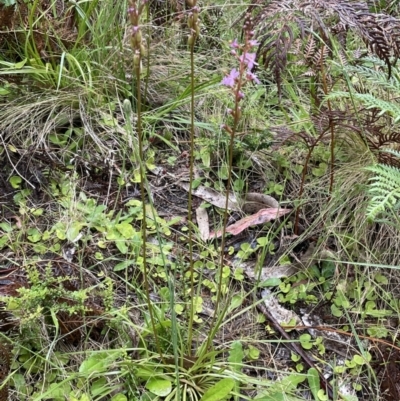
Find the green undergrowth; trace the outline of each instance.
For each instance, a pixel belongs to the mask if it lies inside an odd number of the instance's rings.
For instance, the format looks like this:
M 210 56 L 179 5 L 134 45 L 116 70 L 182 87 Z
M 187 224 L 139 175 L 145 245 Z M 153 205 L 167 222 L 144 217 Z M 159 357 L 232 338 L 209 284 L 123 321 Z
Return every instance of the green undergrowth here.
M 0 44 L 0 181 L 1 191 L 0 252 L 1 351 L 5 362 L 0 382 L 12 400 L 213 401 L 380 400 L 386 388 L 383 367 L 391 363 L 382 347 L 398 347 L 395 325 L 399 317 L 399 219 L 398 110 L 399 73 L 390 56 L 384 57 L 356 30 L 349 32 L 345 55 L 334 29 L 313 31 L 312 16 L 287 6 L 287 26 L 281 24 L 278 2 L 261 17 L 254 9 L 254 28 L 243 24 L 247 2 L 235 4 L 188 1 L 185 7 L 179 2 L 99 1 L 66 4 L 62 11 L 57 3 L 15 3 L 16 9 L 26 14 L 27 20 L 12 19 Z M 227 206 L 230 190 L 241 201 L 254 192 L 272 196 L 282 208 L 292 209 L 285 217 L 252 225 L 238 235 L 226 234 L 226 227 L 258 212 L 231 211 L 213 198 L 192 195 L 198 189 L 221 196 Z M 276 323 L 262 312 L 263 296 L 274 300 L 288 317 Z M 219 238 L 208 237 L 200 228 L 199 210 L 208 212 L 210 231 L 223 232 Z M 73 14 L 74 27 L 68 34 L 56 22 L 66 21 Z M 339 7 L 320 17 L 330 27 Z M 369 57 L 352 55 L 365 42 Z M 257 69 L 247 70 L 260 44 Z M 303 18 L 307 34 L 301 37 L 296 23 Z M 0 1 L 0 22 L 6 7 L 14 6 Z M 175 209 L 169 215 L 163 208 L 170 202 Z M 311 356 L 311 366 L 299 349 Z M 275 268 L 284 273 L 268 276 Z M 306 324 L 307 315 L 315 320 Z

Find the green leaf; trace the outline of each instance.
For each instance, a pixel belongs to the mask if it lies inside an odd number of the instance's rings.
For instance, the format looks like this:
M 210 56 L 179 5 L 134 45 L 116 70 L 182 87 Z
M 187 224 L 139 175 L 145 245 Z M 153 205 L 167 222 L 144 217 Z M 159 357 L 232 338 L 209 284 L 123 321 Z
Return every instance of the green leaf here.
M 182 314 L 184 310 L 184 306 L 180 304 L 175 304 L 174 309 L 176 313 L 176 314 L 180 315 Z
M 4 232 L 8 233 L 12 231 L 12 227 L 9 223 L 3 222 L 1 223 L 0 224 L 0 230 L 1 228 Z
M 90 391 L 93 397 L 104 396 L 108 394 L 109 392 L 109 387 L 107 381 L 104 377 L 102 377 L 92 382 L 92 383 L 90 387 Z
M 318 394 L 319 389 L 320 391 L 320 378 L 318 372 L 315 368 L 310 368 L 307 373 L 307 378 L 310 388 L 315 400 L 319 401 Z
M 304 401 L 304 398 L 300 399 L 296 397 L 289 395 L 285 393 L 274 393 L 273 395 L 269 395 L 262 398 L 257 398 L 253 400 L 255 401 Z
M 243 190 L 245 186 L 245 181 L 242 179 L 239 178 L 235 180 L 233 184 L 233 187 L 235 191 L 239 192 L 243 191 Z
M 157 373 L 155 369 L 145 368 L 141 367 L 136 370 L 135 376 L 144 381 L 152 378 Z
M 384 317 L 393 315 L 393 312 L 390 310 L 378 310 L 375 309 L 371 310 L 366 310 L 365 313 L 366 315 L 371 316 L 377 318 L 382 318 Z
M 355 361 L 354 360 L 354 359 L 350 360 L 346 360 L 345 362 L 345 365 L 349 368 L 355 368 L 357 365 Z
M 126 260 L 124 261 L 119 263 L 114 267 L 113 271 L 119 271 L 124 270 L 135 263 L 133 260 Z
M 359 398 L 355 395 L 346 395 L 342 393 L 341 392 L 341 397 L 343 400 L 344 401 L 359 401 Z
M 29 241 L 35 243 L 41 240 L 41 233 L 35 228 L 31 228 L 27 230 L 28 237 L 27 237 Z
M 74 222 L 72 222 L 72 223 L 67 230 L 66 237 L 70 242 L 74 242 L 77 240 L 81 230 L 84 225 L 83 223 L 76 221 Z
M 116 230 L 112 229 L 110 229 L 106 234 L 106 239 L 112 241 L 117 240 L 122 238 L 121 234 Z
M 229 306 L 229 311 L 231 311 L 237 308 L 243 304 L 244 299 L 242 295 L 236 295 L 232 297 L 231 303 Z
M 367 329 L 368 336 L 379 338 L 384 338 L 388 336 L 389 334 L 388 330 L 383 326 L 372 326 Z
M 46 399 L 63 399 L 65 394 L 69 393 L 71 389 L 69 384 L 67 383 L 51 383 L 46 392 Z
M 128 401 L 127 397 L 125 395 L 121 394 L 116 394 L 116 395 L 112 397 L 111 401 Z
M 221 164 L 220 168 L 217 173 L 219 178 L 223 180 L 224 180 L 228 179 L 229 171 L 229 167 L 224 163 Z
M 374 278 L 377 282 L 377 283 L 385 285 L 388 284 L 388 280 L 387 277 L 382 274 L 378 273 L 376 274 L 375 274 Z
M 229 350 L 229 354 L 228 361 L 233 364 L 232 369 L 233 370 L 237 372 L 240 372 L 242 368 L 244 354 L 242 344 L 240 341 L 235 341 L 232 344 L 230 352 Z
M 210 167 L 211 161 L 210 152 L 207 150 L 203 150 L 200 155 L 203 163 L 206 168 Z
M 279 286 L 282 282 L 280 278 L 270 278 L 266 280 L 265 280 L 259 284 L 259 287 L 274 287 Z
M 207 390 L 201 398 L 200 401 L 221 401 L 225 399 L 229 394 L 233 388 L 235 384 L 234 380 L 229 378 L 225 378 L 216 383 L 216 384 Z
M 34 209 L 32 210 L 32 214 L 35 216 L 42 216 L 44 212 L 44 209 L 40 208 L 36 209 Z
M 269 245 L 271 243 L 271 239 L 269 237 L 265 236 L 263 237 L 259 237 L 257 240 L 258 245 L 262 246 L 260 247 L 265 247 Z
M 9 181 L 11 185 L 14 189 L 18 189 L 19 188 L 22 181 L 22 178 L 18 176 L 14 176 L 10 177 Z
M 0 87 L 0 96 L 5 96 L 9 94 L 10 92 L 10 91 L 3 87 Z
M 65 240 L 66 238 L 66 233 L 65 229 L 64 229 L 61 227 L 57 227 L 55 230 L 57 238 L 61 240 Z
M 116 224 L 115 227 L 118 231 L 125 239 L 129 239 L 133 237 L 135 233 L 135 231 L 132 225 L 126 222 L 121 222 L 123 223 Z
M 128 247 L 126 243 L 126 241 L 118 240 L 114 242 L 115 243 L 117 247 L 122 254 L 126 254 L 128 251 Z
M 320 163 L 318 167 L 319 168 L 313 168 L 312 170 L 312 174 L 316 177 L 321 177 L 326 173 L 327 169 L 327 164 L 325 163 Z
M 248 351 L 248 355 L 249 359 L 253 360 L 257 360 L 259 358 L 260 354 L 260 350 L 257 348 L 251 345 L 249 345 Z
M 333 316 L 337 317 L 341 317 L 343 314 L 343 313 L 336 305 L 332 304 L 331 307 L 331 309 Z
M 313 344 L 311 340 L 311 336 L 308 334 L 304 334 L 300 336 L 299 339 L 302 347 L 307 350 L 311 349 L 313 346 Z
M 104 371 L 106 368 L 107 359 L 105 357 L 104 359 L 104 354 L 99 353 L 91 356 L 82 362 L 82 363 L 79 369 L 79 372 L 88 375 L 92 373 L 98 373 Z
M 353 359 L 356 364 L 361 366 L 365 364 L 366 362 L 364 358 L 360 355 L 357 355 L 357 354 L 353 356 Z
M 121 357 L 121 353 L 112 351 L 114 352 L 97 352 L 92 354 L 84 360 L 79 368 L 79 372 L 88 375 L 95 373 L 100 373 L 110 369 L 112 369 L 113 362 L 117 359 Z
M 146 383 L 145 387 L 152 393 L 159 396 L 164 397 L 168 395 L 172 390 L 172 385 L 170 381 L 162 379 L 151 379 Z

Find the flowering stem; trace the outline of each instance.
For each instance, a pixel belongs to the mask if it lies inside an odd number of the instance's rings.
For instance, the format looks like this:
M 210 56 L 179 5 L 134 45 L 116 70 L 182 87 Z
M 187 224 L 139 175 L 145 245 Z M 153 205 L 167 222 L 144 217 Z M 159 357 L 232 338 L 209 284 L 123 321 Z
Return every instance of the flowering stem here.
M 150 288 L 148 279 L 147 252 L 147 230 L 146 207 L 145 176 L 145 167 L 143 147 L 143 139 L 141 107 L 141 75 L 142 57 L 145 52 L 142 42 L 142 35 L 140 27 L 140 16 L 148 0 L 143 0 L 140 2 L 135 0 L 131 0 L 129 6 L 129 14 L 132 27 L 132 31 L 131 42 L 134 54 L 133 59 L 133 65 L 136 81 L 136 95 L 137 101 L 136 105 L 137 121 L 136 125 L 138 138 L 140 173 L 140 187 L 142 206 L 142 212 L 143 216 L 141 229 L 142 239 L 143 271 L 143 276 L 146 298 L 152 330 L 155 338 L 155 342 L 157 350 L 162 360 L 164 359 L 158 338 L 153 309 L 150 297 Z
M 190 75 L 191 97 L 190 124 L 190 156 L 189 187 L 188 210 L 188 224 L 189 258 L 190 264 L 189 268 L 190 274 L 190 311 L 188 333 L 188 355 L 191 356 L 192 352 L 192 343 L 194 314 L 194 301 L 195 297 L 193 293 L 194 291 L 194 268 L 193 245 L 192 209 L 192 190 L 194 174 L 194 130 L 195 84 L 194 77 L 195 73 L 194 54 L 194 47 L 199 31 L 199 21 L 198 16 L 200 9 L 196 6 L 197 0 L 190 0 L 186 2 L 192 7 L 189 15 L 188 22 L 189 28 L 191 32 L 189 36 L 188 41 L 190 56 Z
M 215 324 L 218 315 L 218 320 L 222 320 L 224 316 L 228 304 L 222 312 L 218 310 L 222 295 L 223 276 L 225 239 L 226 229 L 228 217 L 228 211 L 229 197 L 232 178 L 233 153 L 234 149 L 234 141 L 241 115 L 241 110 L 240 103 L 244 96 L 242 89 L 246 82 L 251 81 L 259 83 L 258 79 L 252 72 L 255 61 L 256 53 L 250 53 L 250 49 L 258 43 L 252 40 L 253 33 L 251 30 L 251 21 L 249 20 L 244 24 L 245 38 L 245 44 L 241 47 L 236 40 L 230 45 L 232 49 L 231 54 L 234 55 L 239 62 L 239 70 L 232 69 L 229 75 L 222 80 L 222 84 L 231 88 L 234 100 L 234 109 L 227 112 L 234 118 L 230 127 L 224 123 L 223 128 L 230 134 L 230 139 L 228 153 L 228 175 L 226 185 L 226 191 L 222 230 L 222 238 L 220 248 L 220 269 L 218 279 L 218 284 L 215 311 L 211 324 L 211 332 L 207 340 L 206 349 L 209 348 L 219 326 L 219 324 Z M 236 52 L 242 50 L 240 55 Z

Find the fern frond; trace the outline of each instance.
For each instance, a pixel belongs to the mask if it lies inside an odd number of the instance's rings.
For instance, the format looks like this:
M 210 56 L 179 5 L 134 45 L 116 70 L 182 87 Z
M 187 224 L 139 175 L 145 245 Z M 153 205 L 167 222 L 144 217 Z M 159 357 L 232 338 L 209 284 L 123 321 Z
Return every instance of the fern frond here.
M 372 172 L 376 175 L 370 178 L 369 192 L 370 198 L 367 208 L 367 219 L 370 221 L 374 221 L 378 214 L 385 212 L 389 209 L 391 209 L 400 201 L 400 169 L 395 167 L 383 164 L 376 164 L 365 169 Z M 391 153 L 396 156 L 400 157 L 400 152 L 393 150 L 388 150 L 388 153 Z
M 400 160 L 400 151 L 395 149 L 385 149 L 381 152 L 387 153 L 399 158 Z
M 386 14 L 371 13 L 367 1 L 338 0 L 256 0 L 248 7 L 245 16 L 253 15 L 255 37 L 260 41 L 258 57 L 264 61 L 264 66 L 272 70 L 277 80 L 278 88 L 280 84 L 281 76 L 286 68 L 288 57 L 298 37 L 305 38 L 309 32 L 302 56 L 307 60 L 312 60 L 312 67 L 326 61 L 327 51 L 331 54 L 333 47 L 332 42 L 335 37 L 340 48 L 346 48 L 347 32 L 351 31 L 356 35 L 361 38 L 369 52 L 377 56 L 387 68 L 390 79 L 392 67 L 400 56 L 400 20 Z M 341 55 L 341 61 L 344 65 L 344 51 Z M 322 53 L 317 53 L 319 49 L 323 49 Z
M 368 93 L 355 93 L 351 94 L 348 92 L 340 91 L 336 91 L 338 92 L 333 92 L 326 96 L 324 100 L 347 98 L 351 98 L 355 99 L 359 101 L 368 109 L 374 108 L 379 110 L 378 116 L 388 113 L 393 119 L 394 124 L 400 120 L 400 106 L 392 101 L 386 101 L 376 97 L 372 94 Z
M 376 86 L 380 89 L 384 89 L 392 92 L 397 95 L 400 91 L 400 82 L 399 78 L 397 74 L 392 75 L 390 79 L 388 79 L 382 68 L 376 69 L 376 67 L 383 67 L 384 63 L 376 58 L 369 57 L 363 59 L 363 65 L 352 66 L 348 65 L 345 67 L 345 71 L 351 76 L 356 75 L 360 76 L 368 81 L 373 84 L 372 89 Z

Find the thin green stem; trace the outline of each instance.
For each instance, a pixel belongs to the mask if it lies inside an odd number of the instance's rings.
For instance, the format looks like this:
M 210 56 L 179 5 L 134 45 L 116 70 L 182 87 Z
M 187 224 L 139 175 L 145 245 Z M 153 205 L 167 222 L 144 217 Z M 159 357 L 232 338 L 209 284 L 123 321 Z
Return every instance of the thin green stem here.
M 190 74 L 191 96 L 190 125 L 190 149 L 189 186 L 188 209 L 188 228 L 189 258 L 190 264 L 189 268 L 190 274 L 190 311 L 188 333 L 188 355 L 191 356 L 192 352 L 193 325 L 194 317 L 194 271 L 193 248 L 193 238 L 192 215 L 192 193 L 194 170 L 194 104 L 195 98 L 194 89 L 195 85 L 194 78 L 195 69 L 194 60 L 194 40 L 190 47 Z
M 235 106 L 233 114 L 233 124 L 231 130 L 229 131 L 230 135 L 230 139 L 228 151 L 229 152 L 228 159 L 228 175 L 226 185 L 226 191 L 222 229 L 222 238 L 220 248 L 220 257 L 218 283 L 215 310 L 211 323 L 211 332 L 207 339 L 206 350 L 210 347 L 212 339 L 214 338 L 218 325 L 214 326 L 219 313 L 219 306 L 221 301 L 222 293 L 223 270 L 224 264 L 224 251 L 226 239 L 225 240 L 226 232 L 226 227 L 228 219 L 228 210 L 230 189 L 232 178 L 233 155 L 235 134 L 236 134 L 241 112 L 239 104 L 240 100 L 240 95 L 243 84 L 243 78 L 247 65 L 242 61 L 240 65 L 237 85 L 234 92 L 235 98 Z M 242 60 L 246 58 L 247 49 L 245 48 L 242 56 Z
M 147 253 L 147 230 L 146 207 L 145 178 L 145 173 L 144 169 L 145 163 L 144 159 L 143 144 L 142 119 L 141 112 L 141 89 L 140 85 L 141 81 L 141 76 L 140 72 L 141 60 L 140 52 L 139 50 L 137 63 L 135 66 L 136 86 L 137 102 L 136 106 L 137 116 L 137 129 L 139 152 L 140 176 L 140 187 L 142 206 L 142 211 L 143 215 L 141 231 L 142 237 L 143 267 L 143 274 L 146 298 L 146 300 L 148 307 L 151 324 L 155 340 L 157 351 L 163 360 L 163 354 L 160 346 L 156 329 L 155 320 L 153 312 L 153 308 L 150 297 L 150 288 L 148 278 Z

